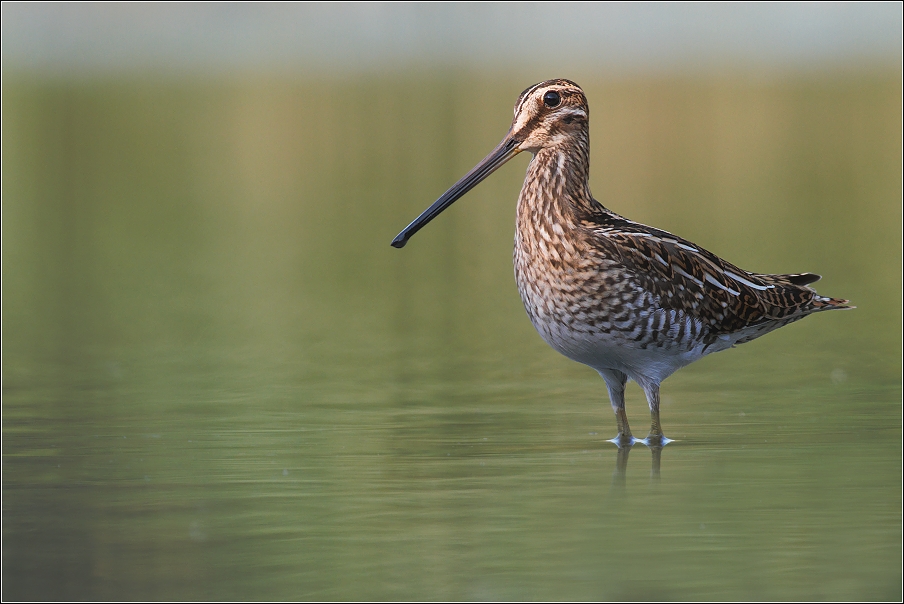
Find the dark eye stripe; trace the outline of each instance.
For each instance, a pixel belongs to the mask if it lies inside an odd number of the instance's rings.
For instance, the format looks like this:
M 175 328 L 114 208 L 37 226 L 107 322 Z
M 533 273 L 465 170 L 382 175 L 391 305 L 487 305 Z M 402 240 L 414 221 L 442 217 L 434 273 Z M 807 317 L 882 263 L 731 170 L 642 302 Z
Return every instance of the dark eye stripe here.
M 558 92 L 554 91 L 549 91 L 544 94 L 543 100 L 545 105 L 550 108 L 553 108 L 559 105 L 561 101 L 561 98 Z

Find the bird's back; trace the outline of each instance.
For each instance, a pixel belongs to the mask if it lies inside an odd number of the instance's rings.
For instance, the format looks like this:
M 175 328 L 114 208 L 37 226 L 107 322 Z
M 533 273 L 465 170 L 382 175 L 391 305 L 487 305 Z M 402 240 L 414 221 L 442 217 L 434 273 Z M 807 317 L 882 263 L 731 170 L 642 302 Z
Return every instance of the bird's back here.
M 586 229 L 597 244 L 596 249 L 607 256 L 617 258 L 623 277 L 629 280 L 632 286 L 652 294 L 657 301 L 657 307 L 683 312 L 702 323 L 711 337 L 747 333 L 753 335 L 737 342 L 747 341 L 770 330 L 813 313 L 826 310 L 850 308 L 845 300 L 821 296 L 808 285 L 819 280 L 821 276 L 811 273 L 789 274 L 765 274 L 746 271 L 691 242 L 662 230 L 636 223 L 601 208 L 599 213 L 584 220 L 579 228 Z M 775 325 L 763 332 L 758 328 Z

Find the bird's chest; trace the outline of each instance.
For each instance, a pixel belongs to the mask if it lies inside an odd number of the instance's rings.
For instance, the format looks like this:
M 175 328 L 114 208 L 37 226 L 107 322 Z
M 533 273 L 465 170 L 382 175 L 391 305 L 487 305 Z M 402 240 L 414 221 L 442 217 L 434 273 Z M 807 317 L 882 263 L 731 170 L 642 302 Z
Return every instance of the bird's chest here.
M 608 303 L 614 284 L 606 276 L 607 261 L 591 251 L 579 233 L 557 222 L 519 221 L 516 230 L 514 253 L 515 276 L 521 298 L 531 321 L 543 337 L 556 348 L 561 348 L 554 342 L 573 332 L 576 336 L 597 334 L 603 329 L 611 310 Z
M 550 229 L 528 227 L 516 229 L 514 260 L 516 281 L 526 312 L 537 331 L 546 342 L 563 355 L 597 369 L 616 368 L 636 380 L 651 376 L 659 380 L 703 355 L 697 338 L 682 340 L 682 334 L 697 335 L 699 328 L 691 319 L 674 311 L 661 308 L 653 295 L 637 286 L 616 261 L 601 253 L 599 248 L 587 249 L 578 236 L 565 242 Z

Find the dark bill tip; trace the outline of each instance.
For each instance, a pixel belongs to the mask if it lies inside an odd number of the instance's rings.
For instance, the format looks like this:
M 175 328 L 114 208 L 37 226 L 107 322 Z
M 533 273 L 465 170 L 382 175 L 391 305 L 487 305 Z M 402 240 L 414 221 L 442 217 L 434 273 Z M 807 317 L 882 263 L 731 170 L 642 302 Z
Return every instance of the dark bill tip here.
M 391 243 L 392 247 L 400 249 L 406 245 L 408 238 L 403 236 L 404 235 L 400 233 Z

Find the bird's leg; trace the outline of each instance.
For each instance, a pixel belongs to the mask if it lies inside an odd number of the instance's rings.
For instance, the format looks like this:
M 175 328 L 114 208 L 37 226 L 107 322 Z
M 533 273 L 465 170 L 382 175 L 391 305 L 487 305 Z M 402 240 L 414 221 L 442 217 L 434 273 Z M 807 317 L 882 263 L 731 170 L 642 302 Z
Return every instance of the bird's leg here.
M 645 392 L 649 405 L 651 416 L 651 423 L 650 436 L 662 436 L 662 431 L 660 421 L 660 403 L 659 386 L 653 386 Z
M 624 405 L 624 401 L 615 410 L 617 422 L 618 434 L 621 437 L 625 437 L 629 439 L 633 438 L 628 422 Z
M 618 431 L 618 435 L 610 441 L 621 447 L 627 445 L 629 446 L 634 444 L 635 440 L 631 432 L 625 410 L 625 404 L 624 393 L 627 377 L 624 373 L 616 370 L 600 370 L 599 372 L 606 382 L 612 407 L 616 416 Z
M 657 446 L 661 447 L 672 441 L 667 438 L 663 434 L 660 422 L 660 402 L 659 385 L 654 383 L 644 386 L 644 391 L 650 408 L 651 418 L 651 426 L 649 436 L 641 441 L 650 446 Z

